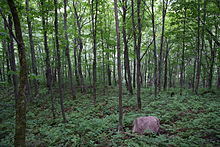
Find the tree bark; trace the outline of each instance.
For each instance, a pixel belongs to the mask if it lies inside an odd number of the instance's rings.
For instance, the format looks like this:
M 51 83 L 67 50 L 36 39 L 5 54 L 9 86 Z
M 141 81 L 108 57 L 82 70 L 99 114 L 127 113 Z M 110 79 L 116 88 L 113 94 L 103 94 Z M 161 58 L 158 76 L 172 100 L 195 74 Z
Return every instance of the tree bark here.
M 127 32 L 126 31 L 126 22 L 127 6 L 127 0 L 123 0 L 122 3 L 123 1 L 123 7 L 122 5 L 123 13 L 123 17 L 122 15 L 123 21 L 122 31 L 123 35 L 124 49 L 124 57 L 125 73 L 125 77 L 127 80 L 127 87 L 130 94 L 133 95 L 132 82 L 131 84 L 132 79 L 130 69 L 129 57 L 128 50 Z
M 183 31 L 183 42 L 182 51 L 182 55 L 181 59 L 182 57 L 181 61 L 182 59 L 181 63 L 180 80 L 181 94 L 182 92 L 182 91 L 184 83 L 184 79 L 185 65 L 185 36 L 186 28 L 185 30 L 186 26 L 186 5 L 184 8 L 184 16 Z
M 60 96 L 60 100 L 61 110 L 64 123 L 65 122 L 67 121 L 66 118 L 64 109 L 64 105 L 63 100 L 64 102 L 63 89 L 63 84 L 62 80 L 61 67 L 60 50 L 59 45 L 59 39 L 58 34 L 59 36 L 58 27 L 58 16 L 57 7 L 58 3 L 57 0 L 54 0 L 54 2 L 55 10 L 54 8 L 55 14 L 55 19 L 54 23 L 55 29 L 55 39 L 56 43 L 57 55 L 57 64 L 58 78 L 59 92 Z
M 141 90 L 141 62 L 140 57 L 141 41 L 141 19 L 140 12 L 141 0 L 137 0 L 137 9 L 138 25 L 138 44 L 136 50 L 137 67 L 137 102 L 138 110 L 141 110 L 141 98 L 140 94 Z
M 197 8 L 198 6 L 197 10 L 198 8 L 198 13 L 197 17 L 198 21 L 197 23 L 198 27 L 197 34 L 198 35 L 197 38 L 197 65 L 196 69 L 197 67 L 196 76 L 195 91 L 196 94 L 198 94 L 198 90 L 200 82 L 201 66 L 201 60 L 202 54 L 202 50 L 200 50 L 200 0 L 198 0 L 198 4 Z
M 132 7 L 131 5 L 132 9 L 132 28 L 134 43 L 133 41 L 134 45 L 134 52 L 136 56 L 137 45 L 136 32 L 135 22 L 135 19 L 134 12 L 135 14 L 134 9 L 134 0 L 132 0 L 131 3 Z M 137 62 L 135 58 L 134 57 L 134 62 L 133 77 L 133 85 L 134 89 L 136 86 L 135 82 L 137 81 L 135 81 L 136 77 L 136 62 Z
M 41 2 L 42 12 L 44 12 L 44 14 L 42 16 L 42 25 L 43 29 L 44 43 L 44 48 L 46 55 L 45 64 L 46 62 L 46 76 L 47 84 L 48 92 L 50 96 L 51 100 L 51 110 L 53 115 L 53 119 L 55 119 L 55 111 L 54 102 L 54 98 L 52 90 L 52 74 L 51 70 L 50 57 L 50 52 L 48 46 L 47 31 L 46 20 L 44 15 L 48 13 L 47 12 L 44 7 L 45 7 L 44 5 L 44 1 L 42 0 Z
M 96 32 L 97 16 L 97 11 L 98 3 L 99 2 L 95 1 L 95 15 L 94 12 L 94 0 L 92 0 L 92 26 L 93 42 L 93 101 L 95 105 L 96 103 L 96 83 L 97 79 L 96 66 L 96 53 L 97 55 L 96 50 L 97 50 L 96 47 L 97 49 L 96 45 L 97 47 L 96 40 Z
M 67 58 L 68 65 L 68 69 L 70 82 L 71 88 L 71 93 L 74 100 L 76 97 L 76 93 L 75 88 L 73 82 L 72 66 L 70 57 L 69 44 L 68 32 L 67 19 L 67 8 L 68 0 L 64 0 L 64 23 L 65 37 L 66 43 L 65 50 L 66 48 L 65 52 L 66 51 L 65 53 Z
M 31 55 L 32 67 L 32 71 L 35 75 L 36 76 L 38 75 L 36 63 L 35 50 L 33 38 L 32 31 L 32 24 L 31 20 L 29 16 L 30 15 L 29 0 L 26 0 L 26 4 L 27 20 L 28 28 L 29 40 L 31 51 Z M 39 92 L 37 92 L 38 90 L 38 80 L 37 82 L 36 78 L 34 78 L 33 83 L 34 83 L 35 91 L 35 95 Z
M 78 12 L 76 8 L 75 1 L 73 0 L 74 13 L 75 13 L 76 22 L 78 34 L 78 39 L 77 37 L 79 46 L 78 59 L 78 66 L 79 78 L 81 90 L 81 92 L 85 92 L 84 82 L 84 78 L 82 72 L 81 58 L 82 54 L 83 46 L 83 42 L 81 36 L 81 29 L 82 27 L 80 23 Z
M 14 72 L 12 76 L 13 81 L 14 91 L 15 99 L 19 98 L 18 97 L 18 84 L 16 72 L 16 65 L 15 58 L 14 49 L 14 45 L 13 38 L 11 34 L 9 34 L 10 40 L 9 44 L 8 45 L 9 61 L 10 61 L 11 69 Z M 11 16 L 9 14 L 8 19 L 8 23 L 9 23 L 8 25 L 9 29 L 13 30 L 13 25 Z
M 152 0 L 151 6 L 152 12 L 152 23 L 153 33 L 153 37 L 154 51 L 154 94 L 156 98 L 157 95 L 157 57 L 156 44 L 156 40 L 155 29 L 154 14 L 154 0 Z
M 211 89 L 212 87 L 213 75 L 213 71 L 215 60 L 215 56 L 216 58 L 215 53 L 216 55 L 215 47 L 214 45 L 214 49 L 212 45 L 212 40 L 209 40 L 210 47 L 211 57 L 210 65 L 209 70 L 208 84 L 208 88 Z
M 22 34 L 20 22 L 17 10 L 15 4 L 13 0 L 7 0 L 13 18 L 16 36 L 18 47 L 19 56 L 20 66 L 20 81 L 19 86 L 18 97 L 16 101 L 16 119 L 15 134 L 15 138 L 14 143 L 15 147 L 24 147 L 26 146 L 25 141 L 26 121 L 26 100 L 25 91 L 27 80 L 27 65 L 25 53 L 25 46 L 24 46 Z
M 114 84 L 116 85 L 117 82 L 116 77 L 116 62 L 115 64 L 116 56 L 116 50 L 114 46 L 113 62 L 114 62 L 113 65 L 113 76 Z
M 6 60 L 7 68 L 9 68 L 8 58 L 6 46 L 6 40 L 5 38 L 2 42 L 2 49 L 3 47 L 2 52 L 2 58 L 3 58 L 2 62 L 3 80 L 4 82 L 6 79 L 6 75 L 8 75 L 8 79 L 10 78 L 9 74 L 5 74 L 5 62 Z M 6 23 L 4 19 L 4 29 L 6 29 Z M 9 80 L 7 81 L 10 82 Z
M 162 90 L 161 89 L 161 84 L 162 86 L 161 81 L 162 77 L 162 73 L 163 67 L 162 69 L 163 56 L 162 58 L 163 52 L 164 37 L 165 23 L 166 13 L 168 0 L 166 0 L 166 4 L 164 0 L 163 0 L 162 9 L 162 32 L 161 36 L 160 49 L 159 58 L 159 62 L 158 69 L 159 67 L 158 72 L 158 91 Z
M 166 52 L 165 57 L 164 70 L 164 82 L 163 89 L 166 90 L 167 88 L 167 78 L 168 80 L 167 73 L 167 69 L 168 67 L 167 68 L 168 64 L 169 48 L 169 45 L 167 40 L 166 45 Z
M 119 131 L 123 131 L 123 126 L 122 122 L 123 118 L 122 100 L 122 84 L 121 69 L 121 65 L 120 44 L 120 32 L 119 27 L 118 12 L 117 0 L 114 0 L 114 4 L 115 18 L 116 33 L 117 35 L 117 58 L 118 74 L 118 80 L 119 96 L 119 100 L 118 98 L 119 106 L 119 124 L 118 129 Z
M 75 38 L 74 41 L 74 56 L 75 70 L 75 74 L 77 85 L 80 85 L 78 72 L 78 68 L 77 57 L 77 42 Z

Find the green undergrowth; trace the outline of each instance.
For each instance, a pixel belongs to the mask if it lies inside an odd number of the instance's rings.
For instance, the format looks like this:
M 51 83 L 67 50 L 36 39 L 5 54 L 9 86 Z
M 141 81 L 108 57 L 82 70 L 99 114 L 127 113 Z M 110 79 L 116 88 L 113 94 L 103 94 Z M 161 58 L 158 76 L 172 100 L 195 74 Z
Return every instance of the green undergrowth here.
M 151 89 L 142 89 L 142 110 L 138 112 L 136 108 L 136 97 L 128 95 L 125 89 L 123 93 L 123 108 L 124 116 L 123 120 L 125 134 L 117 132 L 118 114 L 118 105 L 117 88 L 106 87 L 105 90 L 101 89 L 97 92 L 97 104 L 93 105 L 92 93 L 81 94 L 77 94 L 77 99 L 73 100 L 66 90 L 65 95 L 65 110 L 68 122 L 63 123 L 60 111 L 59 98 L 59 94 L 54 94 L 55 98 L 56 114 L 56 119 L 52 118 L 50 98 L 46 94 L 45 89 L 40 89 L 40 94 L 28 103 L 27 112 L 27 129 L 26 138 L 27 146 L 34 146 L 45 147 L 49 146 L 84 147 L 93 147 L 97 146 L 102 147 L 115 146 L 142 147 L 165 146 L 172 147 L 179 146 L 183 147 L 196 146 L 220 146 L 220 95 L 218 92 L 212 93 L 207 93 L 199 95 L 194 95 L 188 90 L 184 90 L 180 96 L 178 89 L 170 89 L 165 92 L 161 92 L 156 99 Z M 13 142 L 15 123 L 15 118 L 13 94 L 13 89 L 6 88 L 2 88 L 0 99 L 1 110 L 0 119 L 1 123 L 0 128 L 0 135 L 1 141 L 0 146 L 13 146 Z M 160 119 L 161 127 L 159 134 L 139 135 L 132 135 L 132 123 L 135 118 L 141 116 L 150 116 L 148 115 L 156 116 Z

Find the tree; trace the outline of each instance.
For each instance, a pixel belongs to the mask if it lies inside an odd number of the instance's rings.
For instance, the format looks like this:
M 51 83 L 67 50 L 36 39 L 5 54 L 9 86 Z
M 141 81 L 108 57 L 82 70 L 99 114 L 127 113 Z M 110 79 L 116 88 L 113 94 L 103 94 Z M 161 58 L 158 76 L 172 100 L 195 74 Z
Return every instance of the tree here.
M 182 90 L 184 83 L 184 79 L 185 65 L 185 60 L 184 62 L 185 58 L 185 41 L 186 35 L 185 37 L 186 29 L 186 12 L 187 10 L 185 5 L 184 7 L 184 13 L 183 28 L 183 39 L 182 54 L 182 58 L 181 56 L 182 60 L 181 58 L 182 61 L 181 62 L 180 81 L 181 93 L 182 91 Z
M 66 47 L 66 52 L 65 52 L 67 59 L 68 65 L 69 79 L 70 77 L 71 92 L 72 96 L 75 100 L 76 96 L 75 87 L 74 88 L 73 81 L 72 66 L 70 57 L 69 48 L 69 44 L 68 33 L 67 18 L 67 8 L 68 0 L 64 0 L 64 25 L 65 35 L 66 45 L 65 49 Z
M 17 82 L 18 83 L 17 79 L 16 70 L 15 53 L 14 52 L 14 43 L 12 34 L 10 32 L 9 34 L 10 38 L 10 42 L 8 44 L 9 62 L 10 60 L 11 70 L 14 72 L 12 76 L 13 81 L 14 91 L 15 99 L 19 98 L 18 97 L 18 86 Z M 9 14 L 8 19 L 8 25 L 9 33 L 11 29 L 12 31 L 13 29 L 13 24 L 11 16 Z
M 163 0 L 162 5 L 162 31 L 161 38 L 160 47 L 159 58 L 158 73 L 158 89 L 160 92 L 161 88 L 162 83 L 161 85 L 162 73 L 162 71 L 163 67 L 162 69 L 163 56 L 162 58 L 163 52 L 164 36 L 165 25 L 165 21 L 167 9 L 168 0 L 164 1 L 166 0 Z
M 151 6 L 152 12 L 152 25 L 153 33 L 153 37 L 154 51 L 153 50 L 154 54 L 154 94 L 156 98 L 157 95 L 157 56 L 156 45 L 156 41 L 155 28 L 154 13 L 154 0 L 152 0 Z
M 47 28 L 46 24 L 47 16 L 48 13 L 45 6 L 45 1 L 41 0 L 42 13 L 43 12 L 44 12 L 42 16 L 42 25 L 43 29 L 44 43 L 44 48 L 46 55 L 45 64 L 46 62 L 46 77 L 48 92 L 51 98 L 51 109 L 53 116 L 54 120 L 55 118 L 55 113 L 54 102 L 54 98 L 52 90 L 52 76 L 50 60 L 50 52 L 48 47 L 48 43 Z M 46 19 L 45 17 L 46 14 Z
M 32 67 L 32 71 L 35 75 L 36 76 L 38 75 L 36 63 L 35 51 L 33 38 L 32 31 L 32 23 L 29 15 L 30 15 L 29 0 L 26 0 L 26 4 L 27 20 L 28 28 L 29 40 L 31 51 L 31 55 Z M 38 88 L 38 82 L 35 78 L 33 82 L 34 82 L 35 91 L 35 95 L 37 94 Z
M 122 84 L 121 69 L 121 65 L 120 44 L 120 34 L 119 27 L 118 12 L 118 7 L 117 0 L 114 0 L 114 4 L 115 20 L 116 31 L 117 39 L 117 59 L 118 75 L 118 80 L 119 96 L 119 100 L 118 98 L 119 106 L 119 123 L 118 130 L 121 131 L 123 130 L 123 122 L 122 124 L 123 118 L 122 102 Z
M 197 38 L 197 59 L 196 57 L 197 61 L 196 68 L 197 69 L 196 72 L 196 79 L 195 88 L 195 92 L 197 95 L 200 81 L 201 67 L 201 62 L 202 50 L 200 48 L 200 18 L 201 20 L 200 15 L 200 0 L 198 0 L 197 10 L 198 8 L 197 21 L 198 26 L 197 35 L 198 35 Z
M 63 100 L 64 102 L 63 90 L 63 86 L 61 70 L 61 66 L 60 51 L 58 32 L 58 14 L 57 9 L 58 3 L 57 5 L 57 0 L 54 0 L 54 1 L 55 10 L 54 8 L 55 13 L 55 19 L 54 23 L 55 29 L 55 36 L 57 56 L 57 62 L 58 78 L 59 92 L 60 96 L 60 100 L 61 110 L 64 123 L 65 122 L 67 121 L 66 118 L 64 108 L 64 104 Z
M 83 48 L 83 42 L 81 37 L 82 35 L 82 31 L 81 31 L 83 26 L 82 22 L 79 21 L 83 18 L 79 16 L 79 12 L 78 12 L 76 7 L 75 0 L 73 0 L 74 13 L 75 15 L 77 29 L 78 33 L 77 35 L 77 39 L 79 47 L 78 58 L 78 64 L 77 62 L 79 75 L 80 82 L 81 92 L 85 92 L 84 84 L 84 80 L 82 72 L 82 66 L 81 59 Z
M 26 61 L 25 48 L 23 40 L 20 22 L 17 9 L 13 0 L 7 0 L 13 18 L 16 36 L 16 38 L 15 38 L 18 45 L 19 58 L 20 62 L 20 73 L 19 78 L 20 80 L 18 93 L 18 97 L 16 100 L 16 118 L 15 135 L 15 139 L 14 143 L 15 147 L 22 147 L 26 146 L 25 141 L 26 121 L 26 100 L 25 91 L 27 80 L 27 65 Z
M 94 0 L 92 0 L 92 13 L 91 11 L 92 17 L 92 26 L 93 42 L 93 100 L 95 105 L 96 101 L 96 83 L 97 77 L 96 73 L 97 75 L 96 70 L 96 53 L 97 55 L 96 50 L 97 50 L 96 47 L 97 49 L 96 44 L 96 34 L 97 22 L 98 4 L 97 0 L 95 0 L 95 14 L 94 11 Z
M 122 30 L 123 37 L 124 47 L 124 58 L 125 74 L 125 78 L 128 90 L 131 95 L 133 95 L 132 82 L 131 84 L 132 80 L 130 69 L 129 57 L 128 48 L 128 42 L 127 37 L 126 26 L 126 22 L 127 6 L 127 0 L 123 0 L 122 3 L 123 3 L 122 7 L 123 11 L 122 17 L 123 21 Z
M 132 27 L 133 37 L 134 43 L 133 41 L 134 45 L 134 51 L 136 54 L 137 49 L 137 45 L 136 32 L 136 27 L 134 26 L 136 26 L 135 22 L 135 18 L 134 13 L 135 13 L 134 8 L 134 0 L 132 0 L 131 3 L 132 13 L 131 11 L 132 15 L 131 13 L 132 17 Z M 134 65 L 133 70 L 133 87 L 135 88 L 136 83 L 135 85 L 136 73 L 136 59 L 134 59 L 134 63 L 133 67 Z
M 138 108 L 140 111 L 141 107 L 141 98 L 140 94 L 141 90 L 141 61 L 140 57 L 141 41 L 141 21 L 140 12 L 141 0 L 137 0 L 137 9 L 138 25 L 138 44 L 136 49 L 136 53 L 137 67 L 137 100 Z

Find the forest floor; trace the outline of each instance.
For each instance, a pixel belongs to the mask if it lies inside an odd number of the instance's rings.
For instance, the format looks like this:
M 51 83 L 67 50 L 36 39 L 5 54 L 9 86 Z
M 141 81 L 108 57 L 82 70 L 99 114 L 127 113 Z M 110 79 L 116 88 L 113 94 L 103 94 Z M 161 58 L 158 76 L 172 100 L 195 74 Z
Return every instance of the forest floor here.
M 220 92 L 211 93 L 207 93 L 200 91 L 200 95 L 194 95 L 190 90 L 184 90 L 182 95 L 177 94 L 171 97 L 171 92 L 178 93 L 178 89 L 170 89 L 166 92 L 162 92 L 157 98 L 154 97 L 151 90 L 143 88 L 141 93 L 142 101 L 142 109 L 139 113 L 136 109 L 136 99 L 135 95 L 131 96 L 124 91 L 123 95 L 124 129 L 125 133 L 120 133 L 117 131 L 118 109 L 118 103 L 117 88 L 109 87 L 104 90 L 100 88 L 97 94 L 97 104 L 93 106 L 92 95 L 90 92 L 83 94 L 77 94 L 77 99 L 73 101 L 68 91 L 65 91 L 65 110 L 68 122 L 63 124 L 60 108 L 58 94 L 54 94 L 56 97 L 56 118 L 54 121 L 52 118 L 50 98 L 46 94 L 46 88 L 41 88 L 37 97 L 33 101 L 28 103 L 27 112 L 27 129 L 26 138 L 27 146 L 50 147 L 48 146 L 85 147 L 91 147 L 96 146 L 100 147 L 119 146 L 131 147 L 164 146 L 176 147 L 209 146 L 220 146 Z M 13 146 L 14 131 L 15 123 L 15 114 L 13 92 L 13 88 L 0 88 L 0 105 L 0 147 L 6 147 Z M 137 135 L 131 135 L 132 125 L 134 118 L 141 116 L 151 116 L 157 116 L 160 119 L 161 127 L 159 134 Z

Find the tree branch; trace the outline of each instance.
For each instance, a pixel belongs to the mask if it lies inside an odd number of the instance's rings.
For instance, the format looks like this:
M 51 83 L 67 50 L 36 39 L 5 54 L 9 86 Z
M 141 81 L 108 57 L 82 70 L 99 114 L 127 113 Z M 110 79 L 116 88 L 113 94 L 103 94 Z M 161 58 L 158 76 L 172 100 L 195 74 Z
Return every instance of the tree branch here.
M 148 46 L 147 46 L 146 50 L 140 59 L 140 62 L 146 54 L 149 48 L 152 44 L 153 42 L 153 38 Z

